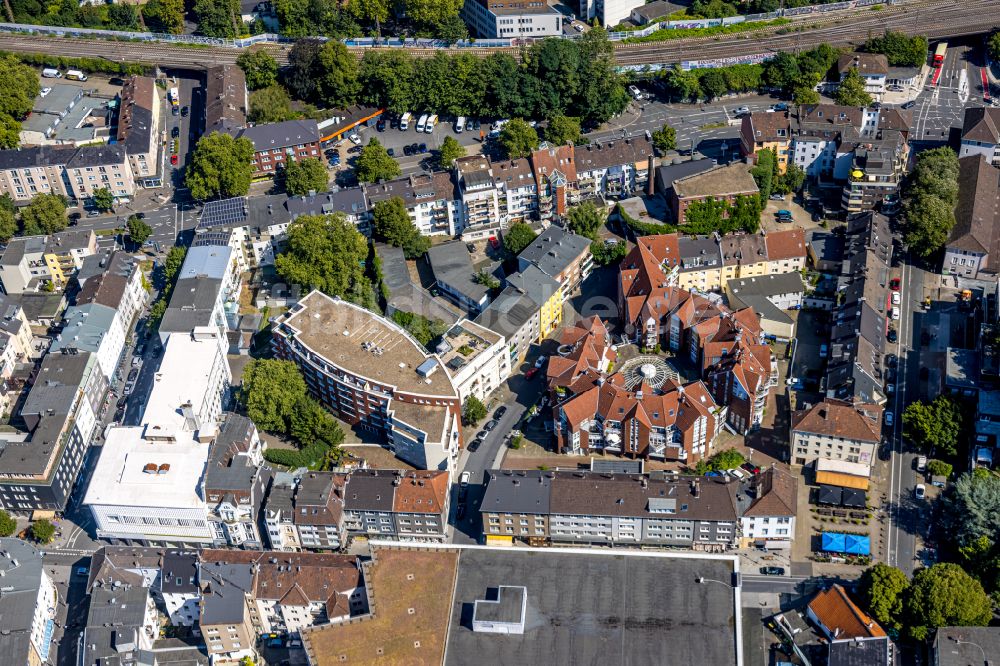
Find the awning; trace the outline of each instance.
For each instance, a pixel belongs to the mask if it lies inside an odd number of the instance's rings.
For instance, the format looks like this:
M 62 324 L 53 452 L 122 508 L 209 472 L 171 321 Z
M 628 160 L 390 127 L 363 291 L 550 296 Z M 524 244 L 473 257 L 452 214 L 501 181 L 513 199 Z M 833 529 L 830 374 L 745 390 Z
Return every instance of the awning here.
M 844 488 L 842 492 L 842 506 L 850 508 L 866 508 L 866 495 L 864 491 L 852 488 Z
M 870 554 L 870 541 L 869 537 L 850 534 L 826 532 L 822 534 L 821 541 L 821 549 L 825 552 L 843 553 L 861 555 L 866 555 Z
M 36 521 L 42 519 L 51 520 L 55 518 L 55 511 L 49 510 L 34 510 L 32 513 L 32 521 Z
M 816 483 L 823 485 L 834 486 L 844 488 L 850 488 L 866 491 L 870 488 L 870 482 L 868 478 L 861 477 L 844 473 L 828 471 L 818 471 L 816 474 Z
M 841 504 L 842 498 L 842 489 L 838 487 L 826 485 L 821 485 L 818 492 L 817 500 L 819 504 L 838 506 Z
M 512 546 L 513 542 L 513 537 L 501 535 L 486 535 L 486 545 Z

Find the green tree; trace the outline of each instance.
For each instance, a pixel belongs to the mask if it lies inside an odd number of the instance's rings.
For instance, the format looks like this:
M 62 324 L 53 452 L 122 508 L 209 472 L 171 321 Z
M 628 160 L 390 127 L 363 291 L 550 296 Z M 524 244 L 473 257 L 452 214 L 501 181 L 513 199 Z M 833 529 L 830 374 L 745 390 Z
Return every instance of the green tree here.
M 983 589 L 982 585 L 954 563 L 938 563 L 929 568 L 918 570 L 915 575 L 905 605 L 910 635 L 917 640 L 926 640 L 932 635 L 935 629 L 944 626 L 986 626 L 992 618 L 992 606 L 990 598 Z
M 880 562 L 865 570 L 859 581 L 858 592 L 862 604 L 876 621 L 885 628 L 894 629 L 898 631 L 902 628 L 904 613 L 904 603 L 910 587 L 910 581 L 900 569 Z
M 264 50 L 244 51 L 237 60 L 237 64 L 244 72 L 248 89 L 253 90 L 259 90 L 275 84 L 277 80 L 278 66 L 274 57 Z
M 9 241 L 17 231 L 17 221 L 14 213 L 0 207 L 0 243 L 5 243 Z
M 715 470 L 726 470 L 738 468 L 745 462 L 745 458 L 736 448 L 729 448 L 714 455 L 711 460 L 711 464 Z
M 909 36 L 904 33 L 887 30 L 883 35 L 869 38 L 864 46 L 864 50 L 873 53 L 886 54 L 890 66 L 897 67 L 919 67 L 924 64 L 927 58 L 928 42 L 926 37 L 919 35 Z
M 332 40 L 323 44 L 319 51 L 318 60 L 322 72 L 318 82 L 321 101 L 328 106 L 341 109 L 350 107 L 356 103 L 360 92 L 359 69 L 358 60 L 347 48 L 342 42 Z
M 670 98 L 682 101 L 686 100 L 693 101 L 698 99 L 701 95 L 701 87 L 697 72 L 690 70 L 682 70 L 679 65 L 674 65 L 674 67 L 666 71 L 663 77 L 665 87 Z
M 365 52 L 359 68 L 359 79 L 362 85 L 361 100 L 369 104 L 385 108 L 392 114 L 400 115 L 416 107 L 416 97 L 414 89 L 415 69 L 413 58 L 406 51 L 399 49 L 372 49 Z
M 768 199 L 772 192 L 777 172 L 777 166 L 775 156 L 773 151 L 769 149 L 763 149 L 756 152 L 756 165 L 749 170 L 754 179 L 758 187 L 761 199 L 765 201 Z
M 498 138 L 498 144 L 502 152 L 507 158 L 514 159 L 527 157 L 538 148 L 539 140 L 537 133 L 527 122 L 519 118 L 511 119 L 503 128 Z
M 362 294 L 366 283 L 370 289 L 363 267 L 368 255 L 368 242 L 342 214 L 330 215 L 305 215 L 297 218 L 288 226 L 286 250 L 276 257 L 275 267 L 279 275 L 289 282 L 310 289 L 318 289 L 329 295 L 352 300 Z
M 149 237 L 153 231 L 151 227 L 136 215 L 131 215 L 127 221 L 127 227 L 129 236 L 134 243 L 141 246 Z
M 67 224 L 66 211 L 66 203 L 61 195 L 49 194 L 37 194 L 28 205 L 22 209 L 21 214 L 22 231 L 24 235 L 38 235 L 54 233 L 65 229 Z
M 873 100 L 869 94 L 865 91 L 865 81 L 856 68 L 851 68 L 842 79 L 834 95 L 834 99 L 840 104 L 845 106 L 860 107 L 867 107 L 871 105 Z
M 784 174 L 780 174 L 773 189 L 777 192 L 784 194 L 795 192 L 800 190 L 805 183 L 806 173 L 802 168 L 793 163 L 789 163 Z
M 463 421 L 468 425 L 476 425 L 484 419 L 487 415 L 487 411 L 485 406 L 475 395 L 469 395 L 466 399 L 462 410 Z
M 934 459 L 927 462 L 927 472 L 932 476 L 941 476 L 947 478 L 951 476 L 953 469 L 952 465 L 943 461 Z
M 242 138 L 237 139 L 226 133 L 213 132 L 201 137 L 196 146 L 185 175 L 185 183 L 190 190 L 192 197 L 197 200 L 204 200 L 216 197 L 226 197 L 245 196 L 249 190 L 253 175 L 252 161 L 255 151 L 254 144 L 248 139 Z
M 39 543 L 44 545 L 50 543 L 54 538 L 56 530 L 55 526 L 48 519 L 40 519 L 32 524 L 29 530 L 30 536 Z
M 375 24 L 376 35 L 381 37 L 381 24 L 388 20 L 392 3 L 388 0 L 353 0 L 348 6 L 349 10 L 358 18 Z
M 240 395 L 241 400 L 246 407 L 248 417 L 260 428 L 266 431 L 284 433 L 289 432 L 292 416 L 301 399 L 308 394 L 308 389 L 299 369 L 293 361 L 270 359 L 255 359 L 248 364 L 244 370 Z
M 755 233 L 759 231 L 760 217 L 763 208 L 760 198 L 755 196 L 738 195 L 733 204 L 729 206 L 728 219 L 723 225 L 723 230 L 727 232 L 736 230 L 740 230 L 750 233 Z
M 486 269 L 481 269 L 472 277 L 475 282 L 484 286 L 491 290 L 495 290 L 500 288 L 501 284 L 500 280 L 496 278 L 493 274 Z
M 967 545 L 984 536 L 992 541 L 1000 539 L 1000 477 L 990 474 L 979 477 L 969 474 L 964 474 L 956 481 L 942 499 L 943 509 L 942 516 L 947 533 L 961 545 Z
M 0 60 L 0 89 L 3 93 L 0 97 L 0 115 L 7 115 L 17 120 L 22 120 L 31 112 L 40 89 L 38 74 L 36 70 L 24 64 L 14 55 L 1 55 Z
M 192 11 L 198 25 L 198 33 L 209 37 L 234 38 L 240 35 L 242 25 L 240 5 L 239 0 L 193 0 Z
M 580 119 L 561 115 L 550 118 L 544 131 L 544 135 L 547 142 L 554 145 L 574 144 L 580 139 L 581 133 Z
M 323 74 L 320 53 L 324 43 L 317 38 L 305 38 L 297 40 L 289 51 L 289 64 L 284 73 L 284 82 L 290 93 L 295 97 L 302 100 L 316 100 L 320 89 L 319 84 Z M 285 33 L 287 24 L 281 19 L 282 14 L 281 7 L 285 4 L 280 1 L 276 3 L 277 12 Z
M 948 146 L 920 152 L 913 171 L 907 182 L 903 194 L 903 206 L 906 223 L 906 239 L 912 250 L 924 258 L 929 257 L 938 251 L 947 239 L 955 223 L 955 207 L 958 196 L 958 180 L 959 168 L 957 155 Z
M 928 453 L 934 452 L 940 455 L 953 456 L 957 454 L 959 438 L 963 428 L 963 418 L 961 405 L 949 396 L 941 394 L 931 403 L 920 401 L 914 402 L 907 406 L 903 413 L 904 434 L 921 450 Z
M 149 28 L 173 34 L 180 34 L 184 31 L 185 13 L 184 0 L 151 0 L 142 6 L 141 11 L 143 19 Z
M 383 180 L 390 180 L 401 175 L 399 164 L 388 154 L 377 138 L 372 137 L 369 142 L 362 150 L 356 161 L 355 173 L 359 181 L 365 183 L 373 183 Z
M 591 201 L 587 201 L 570 209 L 567 214 L 570 231 L 593 240 L 597 239 L 598 233 L 603 226 L 607 218 L 606 210 L 600 209 Z
M 1000 31 L 991 34 L 988 40 L 987 45 L 988 51 L 992 60 L 1000 60 Z
M 662 154 L 677 148 L 676 134 L 676 130 L 668 124 L 664 124 L 662 128 L 652 132 L 652 141 L 655 148 Z
M 102 212 L 107 212 L 112 210 L 114 206 L 115 198 L 110 189 L 106 188 L 98 188 L 94 190 L 92 197 L 92 201 L 96 209 Z
M 430 246 L 430 239 L 421 235 L 410 218 L 404 201 L 399 197 L 393 197 L 376 203 L 373 208 L 373 232 L 376 239 L 389 243 L 397 247 L 403 248 L 406 258 L 415 259 L 424 255 Z
M 0 149 L 12 149 L 18 147 L 20 139 L 21 123 L 12 117 L 4 114 L 0 116 Z
M 0 509 L 0 537 L 9 537 L 14 534 L 17 528 L 16 522 L 6 510 Z
M 427 348 L 433 340 L 442 336 L 448 329 L 450 325 L 438 320 L 432 320 L 419 315 L 399 310 L 395 310 L 392 315 L 392 320 L 406 330 L 419 342 Z
M 807 86 L 798 86 L 793 93 L 793 103 L 800 106 L 812 105 L 819 104 L 821 100 L 820 95 L 814 88 Z
M 699 81 L 700 87 L 706 98 L 710 101 L 723 95 L 728 92 L 728 89 L 724 74 L 718 69 L 704 69 L 699 72 Z
M 590 249 L 595 263 L 600 266 L 605 266 L 617 264 L 621 262 L 627 254 L 627 245 L 623 242 L 619 242 L 610 245 L 600 239 L 592 241 Z
M 285 184 L 286 192 L 291 196 L 302 196 L 314 192 L 327 192 L 329 181 L 327 170 L 324 164 L 318 158 L 303 158 L 299 160 L 288 162 L 285 169 Z
M 453 165 L 455 160 L 465 156 L 466 152 L 464 147 L 452 136 L 446 136 L 443 141 L 439 149 L 438 163 L 442 169 L 448 169 Z
M 108 17 L 108 28 L 113 30 L 126 31 L 138 31 L 140 28 L 140 18 L 139 11 L 136 5 L 126 4 L 114 4 L 107 7 Z
M 537 235 L 529 224 L 519 222 L 510 226 L 503 235 L 503 241 L 505 249 L 512 255 L 517 255 L 537 238 Z
M 420 26 L 435 26 L 453 17 L 457 17 L 462 6 L 461 0 L 401 0 L 406 16 Z
M 573 112 L 566 115 L 579 116 L 589 124 L 599 125 L 624 111 L 630 102 L 630 98 L 625 88 L 625 83 L 617 68 L 614 48 L 604 27 L 596 27 L 584 33 L 576 44 L 579 51 L 580 84 L 575 97 L 569 108 Z M 546 113 L 545 117 L 551 117 L 552 113 Z
M 301 116 L 293 110 L 288 92 L 280 85 L 276 84 L 253 92 L 250 96 L 248 117 L 251 122 L 258 123 L 277 123 L 297 118 Z

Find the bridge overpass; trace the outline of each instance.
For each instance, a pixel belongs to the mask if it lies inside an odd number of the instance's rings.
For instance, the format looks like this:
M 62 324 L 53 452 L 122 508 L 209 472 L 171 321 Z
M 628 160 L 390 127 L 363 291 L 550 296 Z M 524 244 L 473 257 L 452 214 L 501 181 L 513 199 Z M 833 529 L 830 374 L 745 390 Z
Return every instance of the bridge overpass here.
M 624 66 L 667 65 L 695 59 L 702 60 L 742 56 L 769 52 L 805 50 L 822 43 L 837 45 L 859 44 L 872 35 L 888 29 L 928 36 L 931 40 L 984 33 L 1000 26 L 1000 0 L 912 0 L 898 5 L 826 15 L 811 15 L 782 26 L 770 26 L 751 31 L 720 36 L 677 39 L 644 43 L 614 43 L 617 63 Z M 191 45 L 164 42 L 139 42 L 10 33 L 0 33 L 0 49 L 17 53 L 39 53 L 72 57 L 95 57 L 117 62 L 133 62 L 199 70 L 216 64 L 233 64 L 242 52 L 238 47 Z M 290 45 L 264 44 L 253 47 L 269 51 L 281 65 L 287 64 Z M 483 56 L 502 50 L 517 57 L 517 48 L 464 48 L 460 52 Z M 415 57 L 430 57 L 436 49 L 407 48 Z M 366 48 L 354 48 L 359 57 Z

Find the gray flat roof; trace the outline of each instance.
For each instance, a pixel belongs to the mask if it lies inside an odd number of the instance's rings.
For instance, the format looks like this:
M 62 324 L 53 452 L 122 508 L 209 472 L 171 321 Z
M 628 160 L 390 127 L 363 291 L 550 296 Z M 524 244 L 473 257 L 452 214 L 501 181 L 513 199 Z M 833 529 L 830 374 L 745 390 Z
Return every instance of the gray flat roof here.
M 496 471 L 487 472 L 487 485 L 480 511 L 486 512 L 521 513 L 528 514 L 548 514 L 550 510 L 550 490 L 552 473 L 538 470 L 514 471 L 509 470 L 504 472 Z
M 686 559 L 602 551 L 584 554 L 570 551 L 528 551 L 466 548 L 461 550 L 446 650 L 446 664 L 548 664 L 709 664 L 719 666 L 736 663 L 734 593 L 729 584 L 734 565 L 729 560 L 706 558 Z M 502 635 L 471 631 L 471 606 L 491 588 L 522 585 L 526 589 L 527 607 L 524 635 Z M 699 576 L 725 584 L 698 584 Z
M 526 261 L 535 265 L 548 275 L 556 276 L 565 269 L 585 251 L 589 248 L 591 241 L 587 237 L 579 236 L 553 224 L 545 230 L 529 245 L 518 255 L 519 262 Z
M 540 305 L 535 303 L 530 297 L 522 293 L 512 286 L 508 286 L 490 304 L 479 316 L 474 322 L 478 324 L 503 335 L 509 340 L 539 311 Z
M 465 244 L 459 241 L 450 241 L 431 247 L 426 253 L 436 280 L 440 283 L 445 284 L 467 296 L 471 301 L 478 302 L 490 292 L 487 287 L 474 281 L 473 278 L 476 272 Z

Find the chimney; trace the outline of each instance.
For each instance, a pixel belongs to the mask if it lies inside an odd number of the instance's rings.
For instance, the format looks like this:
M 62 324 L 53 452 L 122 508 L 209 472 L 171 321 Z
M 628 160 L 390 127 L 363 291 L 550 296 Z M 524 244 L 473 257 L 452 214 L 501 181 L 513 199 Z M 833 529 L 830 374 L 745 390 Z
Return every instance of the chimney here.
M 697 478 L 692 481 L 692 495 L 696 498 L 700 498 L 700 480 Z
M 655 180 L 654 176 L 655 162 L 655 157 L 651 154 L 648 158 L 647 173 L 647 181 L 646 192 L 648 196 L 653 196 L 655 192 Z

